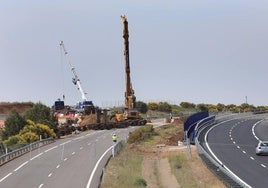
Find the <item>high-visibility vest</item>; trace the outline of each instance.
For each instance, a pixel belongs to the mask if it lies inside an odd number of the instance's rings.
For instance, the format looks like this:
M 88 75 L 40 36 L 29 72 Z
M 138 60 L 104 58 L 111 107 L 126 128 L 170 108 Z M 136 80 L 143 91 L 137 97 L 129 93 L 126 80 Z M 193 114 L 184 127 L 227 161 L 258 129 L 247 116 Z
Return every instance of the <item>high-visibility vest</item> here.
M 113 141 L 116 141 L 117 140 L 117 136 L 115 135 L 112 136 Z

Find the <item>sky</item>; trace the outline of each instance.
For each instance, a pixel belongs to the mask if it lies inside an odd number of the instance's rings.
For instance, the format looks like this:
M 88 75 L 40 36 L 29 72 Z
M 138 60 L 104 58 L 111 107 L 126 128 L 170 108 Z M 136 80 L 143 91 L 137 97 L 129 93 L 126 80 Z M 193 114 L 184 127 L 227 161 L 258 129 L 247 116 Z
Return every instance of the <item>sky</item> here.
M 111 1 L 97 0 L 8 0 L 0 0 L 0 71 L 1 88 L 0 93 L 0 102 L 40 102 L 49 106 L 53 105 L 56 100 L 64 95 L 66 104 L 73 105 L 81 100 L 81 95 L 72 81 L 72 73 L 59 44 L 62 39 L 68 53 L 71 63 L 75 68 L 77 74 L 87 95 L 88 100 L 92 100 L 95 105 L 100 107 L 115 106 L 122 104 L 124 100 L 125 84 L 125 77 L 122 34 L 123 26 L 120 16 L 126 15 L 129 25 L 129 29 L 131 81 L 137 100 L 145 102 L 155 102 L 166 101 L 173 104 L 179 104 L 183 102 L 214 104 L 222 103 L 239 105 L 246 102 L 255 106 L 268 105 L 268 88 L 267 84 L 268 76 L 268 0 L 255 1 L 249 0 L 226 0 L 222 1 L 206 0 L 115 0 Z

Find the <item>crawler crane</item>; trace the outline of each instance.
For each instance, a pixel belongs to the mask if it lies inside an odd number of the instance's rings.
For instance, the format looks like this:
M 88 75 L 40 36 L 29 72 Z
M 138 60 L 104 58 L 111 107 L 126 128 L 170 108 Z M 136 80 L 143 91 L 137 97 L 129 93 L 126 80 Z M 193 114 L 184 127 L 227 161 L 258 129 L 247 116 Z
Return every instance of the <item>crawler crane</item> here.
M 144 119 L 140 117 L 139 112 L 136 108 L 136 98 L 132 85 L 130 75 L 130 69 L 129 50 L 129 39 L 128 22 L 126 17 L 125 16 L 121 16 L 121 19 L 123 23 L 123 28 L 124 48 L 124 59 L 126 83 L 125 99 L 125 103 L 126 109 L 125 107 L 124 115 L 125 119 L 137 120 L 135 123 L 135 124 L 142 125 L 146 124 L 147 121 Z
M 82 102 L 79 102 L 78 106 L 77 107 L 78 110 L 81 110 L 86 113 L 84 114 L 89 114 L 93 112 L 94 112 L 94 106 L 92 101 L 88 101 L 86 95 L 86 94 L 83 89 L 81 84 L 80 79 L 79 79 L 74 67 L 72 65 L 70 59 L 68 55 L 68 53 L 65 48 L 63 41 L 61 41 L 60 44 L 67 59 L 67 61 L 74 76 L 75 77 L 71 79 L 75 86 L 76 85 L 80 93 L 82 98 Z

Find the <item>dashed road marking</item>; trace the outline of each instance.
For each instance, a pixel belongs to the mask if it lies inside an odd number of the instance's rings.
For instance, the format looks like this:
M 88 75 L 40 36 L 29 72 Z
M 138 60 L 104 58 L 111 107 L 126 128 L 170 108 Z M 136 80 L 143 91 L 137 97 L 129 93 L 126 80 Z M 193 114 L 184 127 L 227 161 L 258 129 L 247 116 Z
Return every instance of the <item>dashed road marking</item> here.
M 263 164 L 260 165 L 265 168 L 267 167 Z
M 69 158 L 65 158 L 64 161 L 67 161 L 68 159 Z
M 76 153 L 74 152 L 71 154 L 74 155 Z
M 43 186 L 43 184 L 40 184 L 38 188 L 42 188 Z
M 27 161 L 25 162 L 18 167 L 14 170 L 15 172 L 21 168 L 29 162 Z
M 245 154 L 246 154 L 246 151 L 243 150 L 242 152 Z
M 71 142 L 71 140 L 70 140 L 68 141 L 67 141 L 59 145 L 61 146 Z
M 253 157 L 250 157 L 250 159 L 255 160 Z
M 80 150 L 84 149 L 82 148 L 84 147 L 80 147 Z
M 52 176 L 52 173 L 51 173 L 47 176 L 50 177 Z
M 3 181 L 11 175 L 13 174 L 11 173 L 8 174 L 0 180 L 1 183 Z
M 30 159 L 31 160 L 33 160 L 38 157 L 42 155 L 43 153 L 43 152 L 39 154 Z
M 59 146 L 55 146 L 51 148 L 44 151 L 45 153 L 50 151 L 58 147 Z
M 60 166 L 61 165 L 57 165 L 56 169 L 57 167 L 57 170 Z

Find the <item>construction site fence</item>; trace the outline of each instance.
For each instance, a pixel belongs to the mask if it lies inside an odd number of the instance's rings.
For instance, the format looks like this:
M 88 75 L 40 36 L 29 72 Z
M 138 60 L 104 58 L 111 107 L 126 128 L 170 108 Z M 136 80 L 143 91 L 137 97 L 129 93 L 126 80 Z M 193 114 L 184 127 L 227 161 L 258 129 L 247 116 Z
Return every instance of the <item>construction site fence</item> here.
M 0 166 L 14 159 L 27 153 L 31 151 L 39 148 L 43 146 L 51 143 L 55 141 L 54 138 L 49 138 L 45 139 L 32 143 L 21 148 L 13 151 L 1 156 L 0 159 Z

